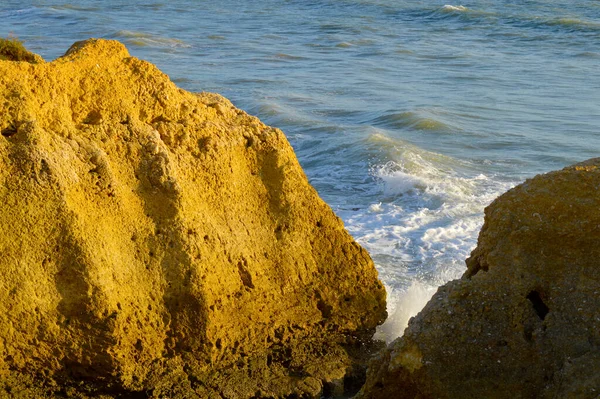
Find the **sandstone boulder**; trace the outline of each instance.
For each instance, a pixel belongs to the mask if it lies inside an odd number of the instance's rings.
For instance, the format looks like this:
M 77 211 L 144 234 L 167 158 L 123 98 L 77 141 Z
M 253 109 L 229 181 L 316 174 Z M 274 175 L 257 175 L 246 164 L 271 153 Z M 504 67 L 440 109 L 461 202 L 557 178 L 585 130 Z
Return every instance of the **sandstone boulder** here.
M 467 270 L 463 277 L 440 288 L 420 314 L 412 320 L 402 337 L 391 344 L 370 367 L 367 382 L 357 398 L 598 398 L 600 391 L 600 157 L 559 171 L 535 177 L 509 191 L 494 201 L 485 211 L 485 222 L 479 237 L 478 245 L 467 261 Z
M 124 46 L 114 41 L 91 40 L 74 44 L 64 57 L 48 63 L 0 62 L 0 396 L 35 397 L 54 394 L 63 397 L 154 397 L 185 398 L 318 397 L 326 389 L 343 391 L 343 382 L 376 327 L 385 317 L 385 292 L 370 257 L 346 232 L 342 223 L 311 187 L 282 132 L 241 111 L 216 94 L 193 94 L 178 88 L 153 65 L 130 56 Z

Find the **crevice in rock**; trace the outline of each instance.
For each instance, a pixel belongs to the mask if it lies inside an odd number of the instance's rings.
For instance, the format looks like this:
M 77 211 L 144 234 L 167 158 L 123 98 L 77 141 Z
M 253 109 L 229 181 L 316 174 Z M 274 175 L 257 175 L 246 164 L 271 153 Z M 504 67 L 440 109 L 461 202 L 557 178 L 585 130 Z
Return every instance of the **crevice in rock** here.
M 319 299 L 317 303 L 317 307 L 320 312 L 322 313 L 322 317 L 326 319 L 330 317 L 332 312 L 333 308 L 332 306 L 327 304 L 326 302 L 321 299 Z
M 91 110 L 87 115 L 82 122 L 83 124 L 90 125 L 97 125 L 102 123 L 103 119 L 102 114 L 97 110 Z
M 467 270 L 465 273 L 465 278 L 469 279 L 476 275 L 479 271 L 483 270 L 485 272 L 489 271 L 489 266 L 477 256 L 471 256 L 466 260 Z
M 245 262 L 239 261 L 237 267 L 238 265 L 238 272 L 243 285 L 248 288 L 251 289 L 255 288 L 254 284 L 253 283 L 251 274 L 249 272 L 246 267 Z
M 365 383 L 367 378 L 366 371 L 367 373 L 366 367 L 359 367 L 355 366 L 351 371 L 351 372 L 345 375 L 343 380 L 344 394 L 345 397 L 354 397 L 360 390 Z
M 151 124 L 155 124 L 156 123 L 161 122 L 165 123 L 170 122 L 170 119 L 169 119 L 163 115 L 159 115 L 151 120 Z
M 18 130 L 17 129 L 15 126 L 12 125 L 2 129 L 1 133 L 2 135 L 3 136 L 7 138 L 11 137 L 16 134 Z
M 539 292 L 533 289 L 526 297 L 532 304 L 535 311 L 539 318 L 543 321 L 549 312 L 549 308 L 543 301 L 541 297 Z

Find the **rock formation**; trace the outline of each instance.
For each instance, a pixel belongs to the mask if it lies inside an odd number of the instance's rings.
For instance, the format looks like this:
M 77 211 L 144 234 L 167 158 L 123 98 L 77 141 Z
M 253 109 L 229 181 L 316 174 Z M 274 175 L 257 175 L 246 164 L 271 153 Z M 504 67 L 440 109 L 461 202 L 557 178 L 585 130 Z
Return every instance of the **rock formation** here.
M 535 177 L 500 196 L 485 210 L 485 222 L 479 237 L 478 245 L 467 261 L 467 270 L 463 277 L 440 288 L 420 314 L 412 320 L 403 337 L 392 343 L 370 367 L 367 382 L 357 398 L 598 398 L 600 391 L 600 157 L 559 171 Z
M 346 232 L 341 222 L 310 186 L 282 132 L 233 107 L 229 101 L 215 94 L 193 94 L 178 88 L 153 65 L 130 56 L 124 46 L 114 41 L 91 40 L 74 44 L 65 56 L 49 63 L 0 61 L 0 341 L 0 396 L 35 397 L 54 395 L 65 397 L 157 397 L 182 398 L 319 397 L 323 390 L 343 392 L 343 378 L 353 371 L 355 358 L 385 315 L 385 292 L 370 257 Z

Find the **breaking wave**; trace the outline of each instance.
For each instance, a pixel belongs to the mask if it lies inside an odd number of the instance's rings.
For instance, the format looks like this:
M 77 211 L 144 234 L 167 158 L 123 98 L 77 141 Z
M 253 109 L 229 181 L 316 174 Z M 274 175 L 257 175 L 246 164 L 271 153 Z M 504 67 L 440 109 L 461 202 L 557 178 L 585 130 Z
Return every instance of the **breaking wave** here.
M 478 233 L 483 223 L 483 209 L 495 198 L 516 183 L 499 179 L 471 163 L 428 151 L 402 141 L 393 139 L 379 133 L 371 136 L 370 140 L 380 143 L 387 153 L 387 161 L 374 164 L 371 169 L 371 174 L 379 183 L 379 201 L 370 205 L 367 209 L 356 212 L 346 217 L 347 226 L 360 244 L 365 246 L 372 255 L 388 291 L 388 310 L 390 317 L 380 330 L 380 336 L 389 341 L 401 335 L 409 319 L 417 313 L 429 299 L 438 286 L 461 276 L 465 269 L 464 261 L 475 246 Z
M 116 39 L 124 41 L 127 45 L 131 45 L 140 47 L 144 47 L 148 46 L 157 47 L 184 48 L 189 48 L 192 46 L 178 39 L 160 36 L 148 33 L 135 31 L 121 30 L 109 36 L 112 39 Z

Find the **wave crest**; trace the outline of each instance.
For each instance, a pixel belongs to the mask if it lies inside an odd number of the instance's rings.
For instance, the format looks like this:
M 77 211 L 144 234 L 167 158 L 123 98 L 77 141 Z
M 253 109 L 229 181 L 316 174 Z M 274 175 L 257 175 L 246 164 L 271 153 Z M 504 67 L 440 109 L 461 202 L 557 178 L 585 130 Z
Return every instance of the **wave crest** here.
M 457 6 L 451 5 L 445 5 L 442 7 L 442 11 L 451 12 L 466 12 L 470 10 L 466 7 L 461 5 Z
M 182 48 L 189 48 L 192 46 L 178 39 L 160 36 L 144 32 L 124 30 L 119 30 L 110 36 L 110 38 L 122 40 L 128 44 L 140 47 L 159 47 Z
M 371 123 L 376 126 L 395 129 L 410 129 L 422 131 L 428 131 L 437 132 L 455 129 L 451 125 L 441 120 L 440 116 L 433 112 L 426 110 L 420 110 L 418 111 L 394 112 L 390 112 L 380 116 L 372 120 Z

